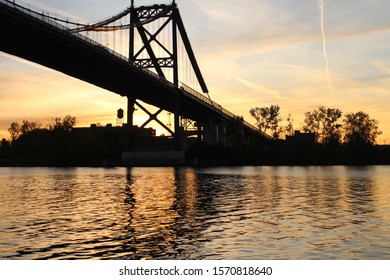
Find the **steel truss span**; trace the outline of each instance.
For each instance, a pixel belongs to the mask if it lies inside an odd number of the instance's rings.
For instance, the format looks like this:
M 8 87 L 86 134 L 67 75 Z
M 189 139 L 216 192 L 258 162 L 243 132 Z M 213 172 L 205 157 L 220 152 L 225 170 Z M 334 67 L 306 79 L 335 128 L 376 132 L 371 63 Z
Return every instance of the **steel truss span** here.
M 16 1 L 0 0 L 0 35 L 3 39 L 0 43 L 0 50 L 59 71 L 71 76 L 95 85 L 120 95 L 137 99 L 167 111 L 177 113 L 184 118 L 206 123 L 213 119 L 228 123 L 237 123 L 239 117 L 225 109 L 209 98 L 207 87 L 196 60 L 176 4 L 168 5 L 157 5 L 146 7 L 137 7 L 132 6 L 117 14 L 103 21 L 93 24 L 81 23 L 45 13 L 39 10 L 22 6 Z M 174 72 L 177 64 L 177 55 L 166 48 L 166 57 L 157 57 L 150 45 L 157 40 L 157 36 L 145 28 L 148 23 L 165 18 L 176 27 L 181 39 L 193 70 L 202 90 L 203 94 L 184 84 L 179 82 L 177 74 L 172 81 L 166 78 L 161 68 L 173 68 Z M 84 35 L 85 32 L 96 32 L 120 30 L 125 29 L 138 31 L 143 42 L 143 47 L 149 57 L 144 58 L 136 57 L 135 49 L 130 48 L 128 57 L 113 50 Z M 257 128 L 244 121 L 243 126 L 245 130 L 266 140 L 270 140 L 269 136 L 260 132 Z M 124 19 L 132 15 L 128 23 L 123 23 Z

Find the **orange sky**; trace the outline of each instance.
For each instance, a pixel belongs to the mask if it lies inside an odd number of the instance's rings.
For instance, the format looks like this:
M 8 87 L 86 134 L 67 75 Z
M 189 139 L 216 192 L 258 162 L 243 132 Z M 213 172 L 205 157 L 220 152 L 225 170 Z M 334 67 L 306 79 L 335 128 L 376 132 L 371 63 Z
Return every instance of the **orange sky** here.
M 255 123 L 249 115 L 250 108 L 279 104 L 283 117 L 289 113 L 293 114 L 295 130 L 302 128 L 304 112 L 312 110 L 321 105 L 339 108 L 345 113 L 365 111 L 378 120 L 383 134 L 378 139 L 379 144 L 390 143 L 390 53 L 388 49 L 390 42 L 390 18 L 388 14 L 390 3 L 386 1 L 325 0 L 322 11 L 318 0 L 303 0 L 298 3 L 287 0 L 275 1 L 241 0 L 217 1 L 195 0 L 178 2 L 182 17 L 213 100 L 237 115 L 243 115 L 248 122 Z M 62 117 L 70 113 L 78 118 L 78 126 L 86 126 L 92 123 L 116 123 L 116 110 L 120 108 L 126 109 L 126 99 L 65 75 L 0 52 L 0 139 L 9 137 L 7 130 L 11 122 L 26 119 L 46 124 L 54 117 Z M 91 7 L 92 0 L 74 1 L 23 1 L 59 13 L 91 21 L 102 19 L 123 10 L 129 1 L 107 1 Z M 142 5 L 170 2 L 169 1 L 142 1 Z M 137 111 L 136 119 L 139 123 L 146 118 Z M 168 124 L 168 117 L 165 111 L 162 115 L 162 121 Z

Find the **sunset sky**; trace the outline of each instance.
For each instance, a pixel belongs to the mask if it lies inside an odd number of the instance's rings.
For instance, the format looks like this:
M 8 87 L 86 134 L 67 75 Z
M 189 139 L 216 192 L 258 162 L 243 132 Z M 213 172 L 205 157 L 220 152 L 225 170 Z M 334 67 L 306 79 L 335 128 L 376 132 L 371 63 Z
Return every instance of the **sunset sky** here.
M 279 105 L 283 116 L 294 115 L 294 129 L 302 129 L 304 112 L 313 110 L 321 105 L 338 108 L 344 113 L 364 111 L 377 120 L 383 133 L 378 139 L 379 144 L 390 143 L 390 0 L 264 0 L 177 0 L 181 14 L 212 99 L 235 114 L 244 116 L 245 120 L 254 123 L 248 112 L 253 107 Z M 60 73 L 0 52 L 0 139 L 9 137 L 7 129 L 12 121 L 31 120 L 46 124 L 54 117 L 62 117 L 70 113 L 78 118 L 78 126 L 87 126 L 91 123 L 115 123 L 117 108 L 126 109 L 126 99 Z M 93 22 L 113 15 L 127 7 L 131 0 L 24 0 L 23 2 L 60 14 Z M 168 4 L 171 1 L 145 0 L 135 0 L 135 5 Z

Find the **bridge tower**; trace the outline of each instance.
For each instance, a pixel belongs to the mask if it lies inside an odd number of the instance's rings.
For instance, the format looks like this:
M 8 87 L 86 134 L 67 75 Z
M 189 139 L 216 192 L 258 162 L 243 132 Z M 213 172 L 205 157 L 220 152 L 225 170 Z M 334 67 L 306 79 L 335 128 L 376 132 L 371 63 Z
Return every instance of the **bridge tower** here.
M 133 63 L 142 68 L 153 70 L 160 78 L 170 80 L 179 90 L 179 61 L 178 57 L 179 51 L 178 45 L 180 37 L 185 50 L 196 78 L 203 92 L 208 95 L 208 89 L 200 70 L 178 9 L 177 5 L 174 0 L 170 5 L 158 5 L 135 7 L 134 0 L 132 0 L 130 10 L 129 51 L 129 62 Z M 180 107 L 179 102 L 179 96 L 180 92 L 178 89 L 176 99 L 170 101 L 174 106 L 174 131 L 173 131 L 156 118 L 163 110 L 159 109 L 154 115 L 147 110 L 130 94 L 127 96 L 128 100 L 128 127 L 133 128 L 133 113 L 136 105 L 150 116 L 146 124 L 153 120 L 156 121 L 174 137 L 175 149 L 179 150 L 183 150 Z M 171 36 L 166 44 L 158 37 L 164 30 Z M 147 27 L 153 22 L 158 22 L 159 26 L 154 26 L 153 30 Z M 164 69 L 172 70 L 164 72 Z M 130 142 L 133 136 L 130 135 Z M 131 143 L 129 147 L 131 150 Z

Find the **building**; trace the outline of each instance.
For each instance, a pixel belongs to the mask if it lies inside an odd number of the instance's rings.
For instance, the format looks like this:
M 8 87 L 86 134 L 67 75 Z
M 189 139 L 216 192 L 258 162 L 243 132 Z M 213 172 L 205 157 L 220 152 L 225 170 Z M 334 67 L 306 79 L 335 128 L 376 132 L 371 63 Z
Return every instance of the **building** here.
M 129 132 L 126 125 L 122 126 L 113 126 L 109 124 L 102 126 L 98 124 L 91 124 L 91 127 L 72 128 L 70 149 L 72 157 L 77 160 L 90 159 L 113 158 L 121 158 L 122 152 L 128 148 L 129 138 Z M 134 125 L 133 130 L 137 136 L 135 141 L 133 141 L 134 145 L 140 149 L 155 148 L 155 142 L 161 137 L 156 137 L 156 130 L 152 128 L 140 128 Z
M 299 131 L 295 131 L 293 136 L 286 136 L 286 141 L 289 145 L 302 147 L 309 146 L 309 147 L 315 145 L 315 133 L 303 133 Z

